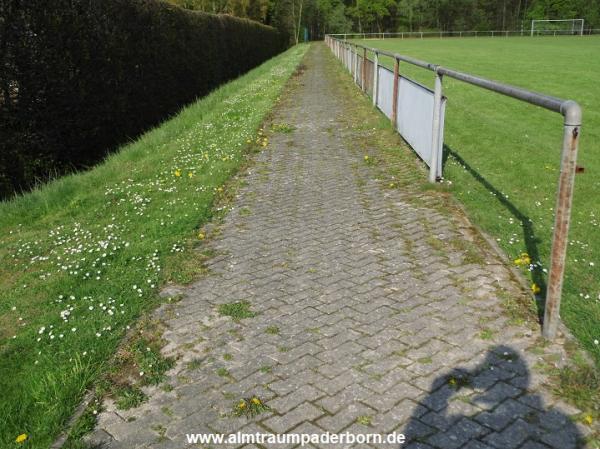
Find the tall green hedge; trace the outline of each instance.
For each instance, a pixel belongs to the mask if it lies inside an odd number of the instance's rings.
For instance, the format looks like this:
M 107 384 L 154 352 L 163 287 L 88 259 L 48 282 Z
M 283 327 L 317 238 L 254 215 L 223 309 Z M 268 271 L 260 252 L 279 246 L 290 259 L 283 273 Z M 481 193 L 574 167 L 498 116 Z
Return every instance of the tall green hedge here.
M 138 135 L 196 98 L 204 95 L 220 84 L 251 69 L 284 49 L 288 39 L 273 28 L 248 20 L 189 11 L 155 0 L 0 0 L 0 198 L 30 187 L 36 182 L 66 171 L 86 167 L 98 161 L 121 143 Z

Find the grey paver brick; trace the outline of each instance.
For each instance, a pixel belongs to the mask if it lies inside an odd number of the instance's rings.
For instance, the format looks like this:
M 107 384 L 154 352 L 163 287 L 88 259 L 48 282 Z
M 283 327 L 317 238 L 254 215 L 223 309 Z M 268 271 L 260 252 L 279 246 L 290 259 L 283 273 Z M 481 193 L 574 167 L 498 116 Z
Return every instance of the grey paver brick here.
M 280 433 L 286 432 L 301 423 L 314 420 L 323 414 L 323 412 L 308 402 L 306 402 L 281 416 L 275 416 L 265 421 L 264 424 L 274 431 Z

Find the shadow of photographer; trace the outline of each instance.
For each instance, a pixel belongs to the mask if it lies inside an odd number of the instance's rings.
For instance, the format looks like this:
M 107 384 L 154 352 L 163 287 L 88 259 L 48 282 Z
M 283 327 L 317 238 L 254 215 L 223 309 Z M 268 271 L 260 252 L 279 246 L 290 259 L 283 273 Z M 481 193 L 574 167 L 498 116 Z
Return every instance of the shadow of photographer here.
M 569 416 L 554 408 L 547 408 L 539 395 L 528 390 L 531 378 L 526 363 L 515 350 L 507 346 L 501 345 L 490 348 L 484 360 L 471 369 L 455 368 L 450 372 L 435 379 L 430 392 L 420 403 L 426 407 L 417 406 L 403 430 L 407 440 L 402 449 L 428 449 L 432 448 L 449 449 L 461 448 L 468 449 L 549 449 L 576 449 L 585 447 L 581 434 Z

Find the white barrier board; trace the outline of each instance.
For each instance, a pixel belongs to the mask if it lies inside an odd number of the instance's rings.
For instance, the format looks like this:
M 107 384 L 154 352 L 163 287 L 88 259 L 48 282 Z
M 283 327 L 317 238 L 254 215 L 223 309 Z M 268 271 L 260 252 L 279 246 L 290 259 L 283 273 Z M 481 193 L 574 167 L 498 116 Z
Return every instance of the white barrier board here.
M 422 85 L 405 77 L 400 77 L 398 85 L 397 118 L 397 130 L 424 162 L 429 166 L 432 154 L 432 134 L 434 95 L 433 91 Z M 393 72 L 379 66 L 378 107 L 387 117 L 391 118 L 392 114 L 393 82 Z M 437 174 L 441 177 L 442 169 L 442 154 L 444 122 L 446 99 L 442 99 L 442 110 L 440 126 L 440 140 L 438 150 L 438 161 Z

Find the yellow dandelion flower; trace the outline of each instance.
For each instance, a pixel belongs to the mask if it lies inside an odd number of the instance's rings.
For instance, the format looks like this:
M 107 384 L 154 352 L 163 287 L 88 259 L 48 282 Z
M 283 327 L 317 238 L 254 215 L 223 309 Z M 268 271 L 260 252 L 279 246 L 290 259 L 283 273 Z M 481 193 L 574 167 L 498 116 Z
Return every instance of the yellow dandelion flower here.
M 534 282 L 531 286 L 531 290 L 534 294 L 538 294 L 541 290 L 541 288 L 535 283 Z
M 529 255 L 526 253 L 522 253 L 519 258 L 515 259 L 514 262 L 516 265 L 521 266 L 526 266 L 530 264 L 531 263 L 531 259 Z
M 365 155 L 364 158 L 365 161 L 368 161 L 369 160 L 369 156 L 367 155 Z
M 593 417 L 589 414 L 588 414 L 584 416 L 583 419 L 584 422 L 589 425 L 592 425 L 593 421 Z
M 199 233 L 198 236 L 199 239 L 201 240 L 205 239 L 205 234 L 203 233 Z
M 394 183 L 390 183 L 389 186 L 390 188 L 394 188 L 395 186 L 395 184 Z
M 176 177 L 180 177 L 181 175 L 181 170 L 177 169 L 178 170 L 175 170 L 174 174 Z
M 243 409 L 245 408 L 247 404 L 246 403 L 244 400 L 241 400 L 238 405 L 238 408 Z
M 247 141 L 247 144 L 251 144 L 252 142 L 251 138 L 250 140 L 249 138 Z
M 259 399 L 255 397 L 253 398 L 252 399 L 252 403 L 254 403 L 256 405 L 260 405 L 261 403 L 260 399 Z
M 217 190 L 219 192 L 223 192 L 223 188 L 222 187 L 218 187 Z
M 193 173 L 191 172 L 189 172 L 188 175 L 189 178 L 192 178 L 193 177 Z
M 15 442 L 20 444 L 27 440 L 28 436 L 27 434 L 21 434 L 16 437 Z

